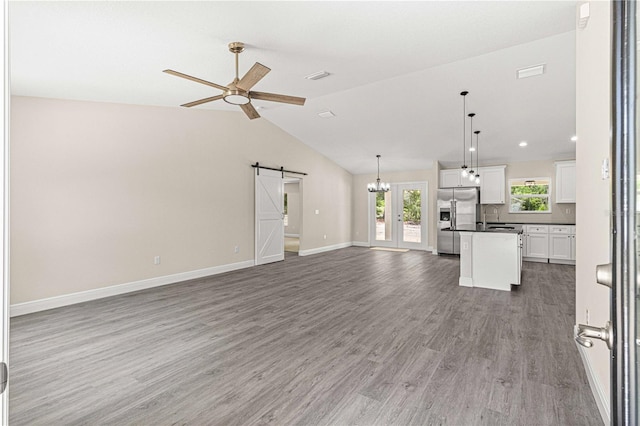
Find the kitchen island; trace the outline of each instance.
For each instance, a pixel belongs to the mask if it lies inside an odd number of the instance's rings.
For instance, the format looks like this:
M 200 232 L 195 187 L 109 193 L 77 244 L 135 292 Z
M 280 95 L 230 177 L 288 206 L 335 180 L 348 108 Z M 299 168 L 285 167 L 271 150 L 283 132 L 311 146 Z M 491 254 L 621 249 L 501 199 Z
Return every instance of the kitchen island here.
M 507 291 L 511 291 L 511 285 L 520 285 L 522 260 L 522 228 L 517 226 L 508 226 L 510 227 L 477 225 L 475 230 L 460 231 L 460 271 L 459 286 L 476 287 Z

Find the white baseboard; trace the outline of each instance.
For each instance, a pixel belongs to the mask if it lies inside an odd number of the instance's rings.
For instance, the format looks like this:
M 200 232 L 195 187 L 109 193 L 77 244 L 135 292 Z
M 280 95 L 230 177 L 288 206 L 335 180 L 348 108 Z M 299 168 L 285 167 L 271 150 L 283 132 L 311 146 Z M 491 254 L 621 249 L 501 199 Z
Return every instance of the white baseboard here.
M 593 369 L 588 354 L 588 349 L 575 342 L 576 345 L 580 354 L 585 370 L 591 390 L 595 400 L 602 419 L 605 425 L 610 425 L 610 404 L 609 397 L 604 390 Z M 574 337 L 577 336 L 577 326 L 574 326 Z
M 352 241 L 352 246 L 361 247 L 370 247 L 370 246 L 369 242 L 356 241 Z
M 347 243 L 342 243 L 329 246 L 320 247 L 314 249 L 300 250 L 298 254 L 300 256 L 306 256 L 335 250 L 352 246 L 352 242 L 345 242 Z
M 469 277 L 459 277 L 459 286 L 469 287 L 473 287 L 473 279 Z
M 299 238 L 299 234 L 289 233 L 285 233 L 284 236 L 287 237 Z
M 351 245 L 353 246 L 360 247 L 367 247 L 367 248 L 371 247 L 370 243 L 367 241 L 352 241 Z M 423 249 L 418 249 L 416 250 L 430 251 L 434 254 L 438 255 L 437 254 L 437 251 L 431 246 L 429 246 Z
M 246 268 L 254 266 L 254 259 L 231 264 L 223 265 L 142 280 L 118 285 L 100 288 L 53 297 L 10 305 L 10 316 L 13 317 L 41 311 L 88 301 L 136 291 L 180 282 L 190 280 Z
M 555 259 L 551 259 L 550 257 L 549 262 L 550 263 L 554 264 L 558 264 L 575 265 L 576 264 L 575 260 L 571 260 Z
M 527 257 L 523 257 L 523 261 L 533 262 L 542 263 L 548 263 L 548 258 L 543 258 Z

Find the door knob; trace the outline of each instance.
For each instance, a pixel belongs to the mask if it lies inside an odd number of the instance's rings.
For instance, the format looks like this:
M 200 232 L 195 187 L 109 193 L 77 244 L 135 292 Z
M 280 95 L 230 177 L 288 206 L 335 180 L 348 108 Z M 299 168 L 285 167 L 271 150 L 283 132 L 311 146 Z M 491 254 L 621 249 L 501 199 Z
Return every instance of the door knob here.
M 594 344 L 592 339 L 598 339 L 604 341 L 609 349 L 612 349 L 613 345 L 613 330 L 611 322 L 608 320 L 604 328 L 600 328 L 592 326 L 580 324 L 577 327 L 577 331 L 575 339 L 577 343 L 587 348 L 591 348 Z
M 613 274 L 612 263 L 602 264 L 596 266 L 596 281 L 600 284 L 611 288 L 613 283 Z

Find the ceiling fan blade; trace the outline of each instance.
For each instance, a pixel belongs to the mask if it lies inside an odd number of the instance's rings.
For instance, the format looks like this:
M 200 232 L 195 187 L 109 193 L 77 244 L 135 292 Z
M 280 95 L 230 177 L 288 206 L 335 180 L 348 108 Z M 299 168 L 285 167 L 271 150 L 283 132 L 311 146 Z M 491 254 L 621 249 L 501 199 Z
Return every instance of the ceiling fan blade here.
M 253 66 L 242 78 L 235 86 L 246 91 L 248 91 L 269 72 L 271 69 L 257 62 Z
M 191 107 L 195 106 L 209 102 L 221 99 L 223 98 L 223 95 L 218 95 L 216 96 L 210 97 L 183 104 L 180 106 L 187 107 Z
M 251 104 L 252 103 L 248 103 L 240 105 L 241 108 L 250 119 L 253 119 L 260 118 L 260 116 L 256 110 Z
M 166 73 L 172 75 L 190 80 L 196 82 L 210 86 L 224 91 L 228 90 L 228 88 L 211 82 L 181 73 L 173 70 L 168 69 L 162 71 Z
M 263 100 L 277 102 L 299 105 L 303 106 L 306 100 L 305 98 L 278 94 L 251 91 L 249 94 L 251 99 Z

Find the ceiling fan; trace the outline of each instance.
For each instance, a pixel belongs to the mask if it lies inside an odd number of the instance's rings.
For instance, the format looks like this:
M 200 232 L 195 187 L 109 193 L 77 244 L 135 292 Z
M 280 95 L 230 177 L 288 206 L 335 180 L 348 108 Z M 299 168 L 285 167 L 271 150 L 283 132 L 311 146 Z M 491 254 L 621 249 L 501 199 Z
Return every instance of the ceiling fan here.
M 261 80 L 271 69 L 257 62 L 251 68 L 240 80 L 238 77 L 238 54 L 244 51 L 244 43 L 240 42 L 233 42 L 228 45 L 230 52 L 235 53 L 235 61 L 236 75 L 233 81 L 226 86 L 219 85 L 208 81 L 172 70 L 168 69 L 163 72 L 213 87 L 223 91 L 222 94 L 198 100 L 180 105 L 184 107 L 191 107 L 222 99 L 229 104 L 238 105 L 251 120 L 261 117 L 251 103 L 252 99 L 285 103 L 297 105 L 304 105 L 306 98 L 285 95 L 253 91 L 249 90 Z

